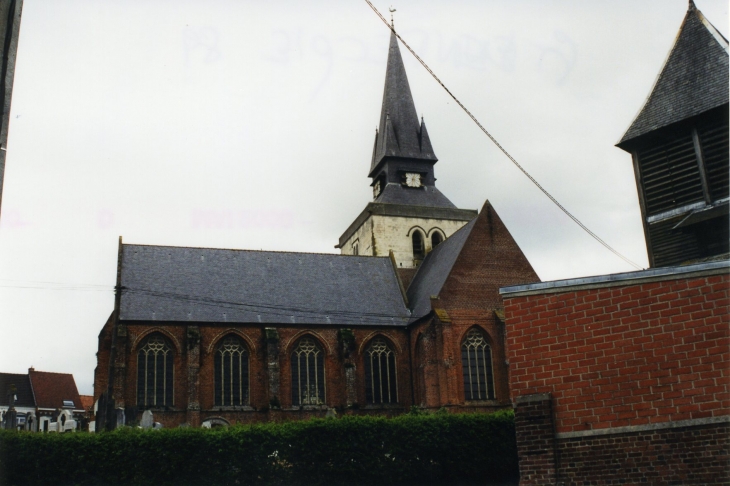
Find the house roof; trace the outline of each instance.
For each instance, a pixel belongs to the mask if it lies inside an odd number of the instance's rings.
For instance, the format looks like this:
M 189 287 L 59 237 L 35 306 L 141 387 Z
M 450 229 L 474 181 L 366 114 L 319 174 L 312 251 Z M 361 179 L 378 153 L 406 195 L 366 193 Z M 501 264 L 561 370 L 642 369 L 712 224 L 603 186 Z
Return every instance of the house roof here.
M 419 121 L 410 89 L 405 69 L 395 34 L 391 31 L 384 90 L 379 127 L 376 133 L 373 155 L 370 172 L 371 177 L 385 156 L 426 160 L 436 162 L 436 158 L 423 120 Z
M 619 145 L 655 130 L 683 120 L 728 103 L 729 84 L 728 42 L 690 1 L 690 6 L 663 67 L 644 105 L 620 141 Z
M 82 404 L 74 378 L 72 374 L 64 373 L 43 372 L 30 369 L 28 375 L 38 408 L 46 408 L 55 409 L 64 407 L 64 401 L 71 400 L 74 404 L 74 409 L 78 410 L 82 409 Z
M 395 271 L 389 258 L 365 257 L 322 254 L 154 246 L 124 244 L 122 250 L 120 319 L 137 320 L 258 323 L 374 325 L 406 325 L 410 314 L 404 303 Z
M 89 411 L 93 409 L 94 405 L 94 397 L 90 395 L 80 395 L 81 404 L 83 409 L 87 411 Z
M 15 406 L 22 407 L 35 407 L 35 402 L 31 385 L 27 374 L 22 374 L 0 373 L 0 406 L 9 406 L 8 392 L 11 385 L 15 385 L 17 398 L 15 402 Z
M 431 309 L 430 298 L 439 294 L 453 267 L 477 220 L 476 217 L 453 234 L 429 253 L 420 266 L 407 291 L 407 297 L 415 320 L 429 313 Z

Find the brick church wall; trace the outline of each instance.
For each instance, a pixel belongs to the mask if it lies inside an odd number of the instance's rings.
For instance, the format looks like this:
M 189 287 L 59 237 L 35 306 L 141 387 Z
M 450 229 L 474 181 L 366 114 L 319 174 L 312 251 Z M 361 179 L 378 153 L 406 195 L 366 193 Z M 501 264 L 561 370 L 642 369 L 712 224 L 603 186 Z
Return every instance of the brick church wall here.
M 407 411 L 412 404 L 412 397 L 409 340 L 406 329 L 400 328 L 388 329 L 367 327 L 351 329 L 354 340 L 349 349 L 344 349 L 338 327 L 309 328 L 289 326 L 275 327 L 278 338 L 278 372 L 279 394 L 275 396 L 271 393 L 267 367 L 268 359 L 267 352 L 266 329 L 259 325 L 228 325 L 197 323 L 126 322 L 127 353 L 124 362 L 126 370 L 123 380 L 123 402 L 117 402 L 116 406 L 132 407 L 136 405 L 137 385 L 137 352 L 150 334 L 161 333 L 174 347 L 174 405 L 165 409 L 153 409 L 154 417 L 166 427 L 175 427 L 186 422 L 195 427 L 208 418 L 223 418 L 231 424 L 322 417 L 332 408 L 340 413 L 393 415 Z M 243 338 L 249 351 L 249 374 L 250 404 L 245 407 L 216 407 L 214 400 L 215 369 L 214 364 L 217 343 L 230 333 Z M 326 405 L 319 407 L 293 407 L 291 397 L 291 371 L 290 355 L 299 338 L 307 335 L 315 338 L 325 352 Z M 376 337 L 384 337 L 395 351 L 398 383 L 398 404 L 373 405 L 366 403 L 364 359 L 366 346 Z M 95 393 L 100 395 L 106 388 L 108 372 L 109 352 L 100 346 L 96 378 Z M 191 393 L 189 349 L 192 345 L 200 350 L 191 356 L 199 358 L 193 364 L 198 370 L 196 392 Z M 190 343 L 186 330 L 190 324 L 199 329 L 199 343 Z M 111 333 L 113 329 L 105 327 L 101 336 Z M 348 367 L 353 370 L 348 384 Z M 139 409 L 136 414 L 139 419 L 143 410 Z
M 730 420 L 730 320 L 728 316 L 730 279 L 727 263 L 673 268 L 664 272 L 651 271 L 628 274 L 626 278 L 605 278 L 585 283 L 567 281 L 552 288 L 531 286 L 504 289 L 508 359 L 510 364 L 510 390 L 516 413 L 522 484 L 542 484 L 551 467 L 535 459 L 555 454 L 555 478 L 558 483 L 625 484 L 647 477 L 651 483 L 722 484 L 730 474 L 727 433 Z M 541 404 L 543 417 L 551 417 L 552 427 L 527 430 L 536 404 Z M 543 452 L 527 451 L 542 439 Z M 541 401 L 529 401 L 536 396 L 551 397 Z

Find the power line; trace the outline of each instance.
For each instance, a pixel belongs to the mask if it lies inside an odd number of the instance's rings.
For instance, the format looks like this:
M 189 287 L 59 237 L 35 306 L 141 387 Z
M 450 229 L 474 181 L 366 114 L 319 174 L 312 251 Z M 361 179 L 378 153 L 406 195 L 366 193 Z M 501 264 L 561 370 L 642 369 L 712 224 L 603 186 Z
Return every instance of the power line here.
M 517 161 L 485 128 L 477 119 L 456 97 L 421 58 L 404 40 L 396 31 L 393 25 L 389 24 L 386 19 L 369 0 L 364 0 L 407 49 L 443 88 L 452 99 L 456 102 L 481 130 L 518 169 L 542 192 L 562 211 L 581 228 L 602 245 L 614 254 L 637 269 L 642 270 L 643 268 L 626 257 L 613 248 L 607 243 L 592 231 L 562 205 L 533 177 L 520 165 Z
M 265 303 L 244 303 L 187 294 L 146 289 L 122 287 L 122 292 L 142 294 L 165 299 L 223 308 L 245 310 L 252 312 L 271 315 L 291 316 L 296 315 L 330 316 L 354 319 L 371 318 L 375 319 L 404 320 L 410 319 L 411 315 L 395 315 L 387 313 L 382 313 L 362 311 L 328 310 L 324 310 L 301 307 L 287 306 Z

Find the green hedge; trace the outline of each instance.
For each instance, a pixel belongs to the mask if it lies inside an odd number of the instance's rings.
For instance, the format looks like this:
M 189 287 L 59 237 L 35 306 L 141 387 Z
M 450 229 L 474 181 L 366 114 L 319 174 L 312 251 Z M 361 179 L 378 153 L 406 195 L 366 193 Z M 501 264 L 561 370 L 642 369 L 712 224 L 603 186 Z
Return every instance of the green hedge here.
M 0 485 L 106 485 L 293 484 L 516 484 L 518 474 L 513 414 L 509 411 L 494 414 L 452 414 L 406 415 L 391 419 L 376 417 L 346 417 L 281 423 L 270 423 L 210 430 L 188 428 L 147 431 L 127 428 L 108 433 L 45 434 L 0 432 Z

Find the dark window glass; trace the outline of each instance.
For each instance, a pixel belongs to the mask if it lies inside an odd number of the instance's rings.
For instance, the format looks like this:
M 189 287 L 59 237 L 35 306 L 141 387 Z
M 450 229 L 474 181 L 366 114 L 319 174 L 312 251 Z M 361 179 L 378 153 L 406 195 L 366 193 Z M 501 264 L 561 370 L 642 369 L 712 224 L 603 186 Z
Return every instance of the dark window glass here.
M 465 400 L 479 400 L 494 399 L 494 389 L 491 354 L 491 350 L 482 333 L 476 329 L 471 329 L 468 333 L 462 345 L 462 362 L 465 396 Z
M 420 261 L 424 259 L 425 254 L 423 238 L 419 231 L 415 230 L 412 235 L 413 255 L 414 260 Z
M 141 407 L 161 407 L 173 405 L 173 356 L 172 349 L 164 338 L 159 335 L 151 335 L 138 352 L 137 405 Z
M 300 340 L 291 355 L 292 395 L 292 402 L 293 406 L 304 405 L 320 405 L 325 403 L 324 360 L 324 353 L 314 339 L 306 337 Z
M 432 234 L 431 238 L 432 248 L 434 248 L 440 244 L 443 240 L 442 235 L 437 231 Z
M 398 403 L 397 383 L 395 355 L 384 339 L 376 338 L 365 351 L 366 399 L 367 403 L 373 404 L 394 403 Z
M 218 347 L 215 356 L 215 406 L 241 406 L 249 404 L 249 359 L 248 352 L 241 339 L 235 336 L 226 336 Z

